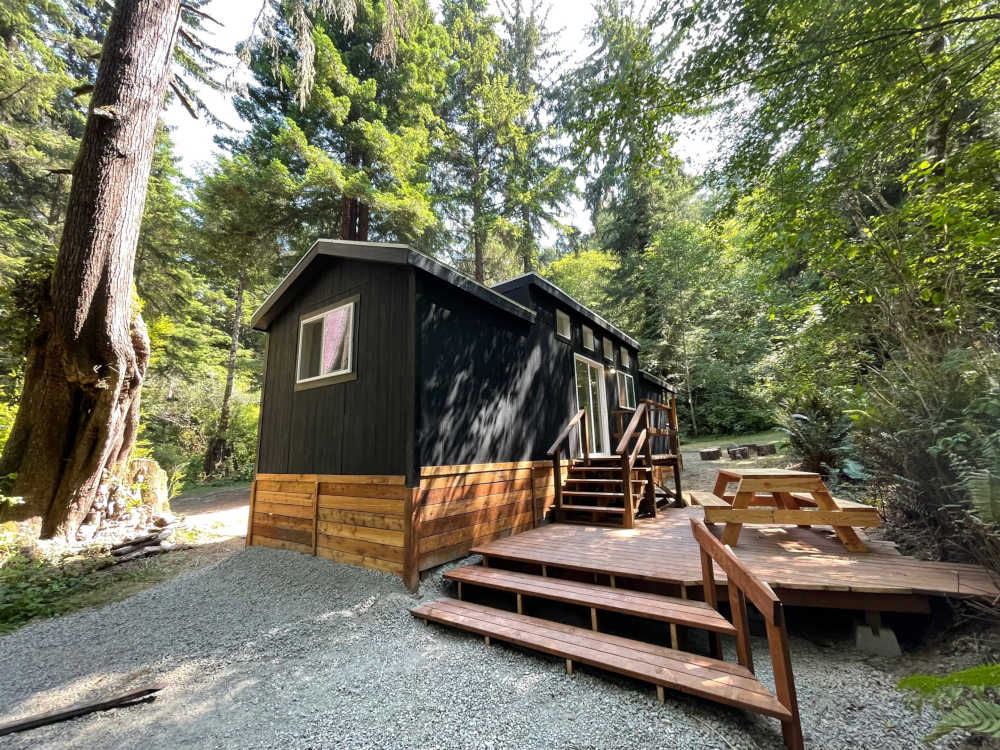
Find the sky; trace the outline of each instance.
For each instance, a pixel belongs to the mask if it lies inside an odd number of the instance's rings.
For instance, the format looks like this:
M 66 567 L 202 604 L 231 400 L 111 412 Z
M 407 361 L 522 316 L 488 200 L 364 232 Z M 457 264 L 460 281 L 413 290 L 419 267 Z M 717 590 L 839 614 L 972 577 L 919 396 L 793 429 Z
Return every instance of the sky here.
M 219 150 L 212 139 L 217 133 L 224 132 L 203 119 L 194 121 L 175 98 L 163 116 L 167 125 L 171 127 L 175 150 L 185 174 L 193 178 L 200 169 L 210 166 Z M 221 28 L 206 22 L 206 41 L 225 51 L 234 52 L 237 44 L 249 36 L 263 0 L 214 0 L 202 9 L 222 23 Z M 549 28 L 559 31 L 555 41 L 562 48 L 564 64 L 568 67 L 586 55 L 585 28 L 594 15 L 591 6 L 579 0 L 551 0 Z M 676 152 L 696 171 L 705 164 L 711 145 L 706 133 L 683 135 L 676 144 Z M 216 117 L 239 132 L 246 127 L 236 114 L 231 102 L 232 92 L 201 91 L 204 100 Z M 585 231 L 592 228 L 582 201 L 572 201 L 563 220 Z M 237 69 L 237 76 L 249 77 L 245 69 Z

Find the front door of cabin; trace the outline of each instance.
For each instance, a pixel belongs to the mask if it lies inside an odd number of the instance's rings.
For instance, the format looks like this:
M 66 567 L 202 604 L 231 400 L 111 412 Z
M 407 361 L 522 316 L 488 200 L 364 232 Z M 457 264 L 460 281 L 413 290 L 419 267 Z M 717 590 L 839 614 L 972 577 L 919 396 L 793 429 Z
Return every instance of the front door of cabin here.
M 577 401 L 577 409 L 586 409 L 591 454 L 606 455 L 610 453 L 609 423 L 604 370 L 602 365 L 579 355 L 575 355 L 575 370 Z

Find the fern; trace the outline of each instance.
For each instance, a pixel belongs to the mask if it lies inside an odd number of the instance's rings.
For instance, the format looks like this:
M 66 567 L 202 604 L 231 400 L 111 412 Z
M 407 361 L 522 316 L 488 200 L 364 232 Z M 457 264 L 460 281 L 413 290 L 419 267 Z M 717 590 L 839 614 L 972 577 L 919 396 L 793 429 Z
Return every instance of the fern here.
M 939 723 L 932 733 L 923 738 L 927 742 L 932 742 L 954 731 L 962 730 L 992 737 L 1000 737 L 1000 703 L 982 698 L 970 698 L 965 702 L 958 705 L 943 715 Z
M 931 742 L 959 730 L 992 737 L 1000 737 L 1000 703 L 996 699 L 996 688 L 1000 686 L 1000 663 L 975 667 L 941 676 L 918 674 L 900 680 L 899 687 L 910 692 L 917 709 L 921 708 L 925 702 L 929 702 L 942 713 L 941 719 L 931 734 L 923 739 L 927 742 Z
M 902 679 L 899 684 L 900 689 L 914 691 L 925 697 L 932 697 L 949 688 L 980 688 L 1000 686 L 1000 664 L 989 664 L 947 674 L 942 676 L 918 674 Z
M 976 514 L 983 522 L 996 525 L 1000 523 L 1000 477 L 986 469 L 970 471 L 963 476 L 963 484 L 968 493 Z

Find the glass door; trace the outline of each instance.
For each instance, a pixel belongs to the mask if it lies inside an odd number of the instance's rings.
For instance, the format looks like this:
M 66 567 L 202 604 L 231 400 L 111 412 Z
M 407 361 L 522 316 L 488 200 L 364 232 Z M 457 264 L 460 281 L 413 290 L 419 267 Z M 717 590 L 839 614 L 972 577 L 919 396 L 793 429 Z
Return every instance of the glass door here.
M 577 403 L 577 410 L 586 408 L 591 454 L 610 454 L 608 427 L 609 424 L 604 383 L 604 366 L 575 354 L 575 368 Z

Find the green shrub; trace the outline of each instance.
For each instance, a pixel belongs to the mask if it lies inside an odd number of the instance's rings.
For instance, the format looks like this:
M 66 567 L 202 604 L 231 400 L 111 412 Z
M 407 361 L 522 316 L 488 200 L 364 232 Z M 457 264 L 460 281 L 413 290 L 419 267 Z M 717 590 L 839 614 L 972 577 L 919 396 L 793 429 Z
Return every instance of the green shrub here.
M 886 368 L 879 383 L 868 390 L 864 407 L 856 412 L 860 447 L 874 476 L 874 485 L 903 549 L 939 559 L 974 560 L 1000 571 L 1000 529 L 996 522 L 996 478 L 1000 476 L 1000 354 L 994 351 L 968 348 L 944 352 L 933 361 L 917 364 L 899 359 Z
M 1000 687 L 1000 664 L 990 664 L 939 676 L 918 674 L 903 679 L 899 684 L 899 688 L 909 692 L 909 702 L 920 710 L 925 704 L 930 704 L 941 713 L 941 719 L 932 733 L 923 739 L 929 743 L 958 730 L 986 736 L 1000 738 L 1000 703 L 997 698 Z
M 800 459 L 802 470 L 820 473 L 827 477 L 842 472 L 851 478 L 865 478 L 860 464 L 854 459 L 853 422 L 838 401 L 818 391 L 806 391 L 794 401 L 788 403 L 782 429 L 789 437 L 789 445 L 793 454 Z
M 105 565 L 108 558 L 103 552 L 92 550 L 69 558 L 51 557 L 25 550 L 23 539 L 15 532 L 2 532 L 0 536 L 0 633 L 9 632 L 34 619 L 60 614 L 74 608 L 68 596 L 92 588 L 94 583 L 90 575 L 94 570 Z

